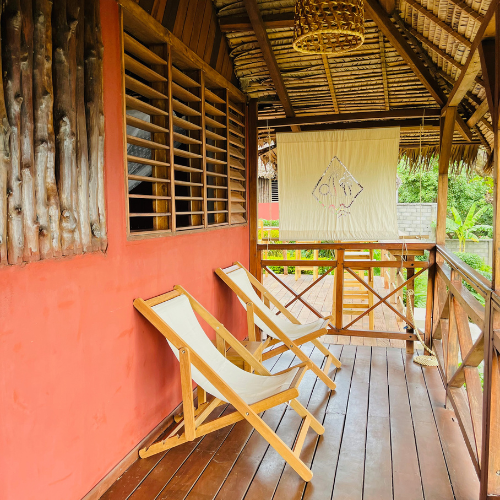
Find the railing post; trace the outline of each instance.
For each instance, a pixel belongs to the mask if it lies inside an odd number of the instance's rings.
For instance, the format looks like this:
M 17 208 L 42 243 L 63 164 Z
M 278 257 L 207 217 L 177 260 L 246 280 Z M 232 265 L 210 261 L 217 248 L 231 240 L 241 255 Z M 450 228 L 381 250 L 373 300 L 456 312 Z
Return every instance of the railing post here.
M 342 329 L 343 325 L 343 299 L 344 277 L 344 249 L 340 249 L 336 251 L 337 265 L 335 272 L 334 300 L 335 310 L 335 326 L 338 330 Z
M 409 294 L 410 290 L 414 291 L 414 281 L 412 281 L 407 284 L 406 316 L 410 318 L 414 318 L 414 295 Z M 406 340 L 406 353 L 410 354 L 414 354 L 414 341 L 410 340 Z M 414 268 L 407 268 L 406 277 L 407 280 L 414 276 L 415 272 Z M 407 325 L 407 333 L 414 333 L 414 329 Z M 407 261 L 414 260 L 414 256 L 407 256 Z M 408 314 L 408 307 L 411 311 L 411 314 Z
M 429 347 L 432 343 L 433 313 L 434 302 L 435 298 L 434 293 L 434 287 L 436 268 L 436 246 L 434 249 L 430 251 L 429 256 L 428 281 L 427 286 L 426 305 L 425 326 L 424 333 L 425 333 L 424 340 Z M 429 354 L 426 350 L 425 354 Z

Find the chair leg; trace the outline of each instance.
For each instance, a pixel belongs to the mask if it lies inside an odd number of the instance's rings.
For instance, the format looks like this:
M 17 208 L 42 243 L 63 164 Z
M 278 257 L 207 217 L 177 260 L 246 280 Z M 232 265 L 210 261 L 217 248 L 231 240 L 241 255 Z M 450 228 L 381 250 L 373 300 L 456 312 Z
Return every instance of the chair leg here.
M 291 408 L 300 416 L 304 419 L 305 418 L 310 418 L 310 426 L 318 435 L 322 435 L 325 430 L 321 423 L 296 399 L 295 399 L 290 402 Z
M 337 367 L 335 368 L 340 368 L 342 364 L 341 363 L 319 340 L 315 339 L 312 342 L 315 347 L 319 349 L 322 354 L 330 358 L 332 363 Z
M 310 360 L 300 348 L 295 345 L 292 342 L 289 346 L 290 350 L 303 362 L 306 362 L 309 367 L 317 376 L 321 380 L 332 390 L 335 390 L 336 385 L 316 364 Z

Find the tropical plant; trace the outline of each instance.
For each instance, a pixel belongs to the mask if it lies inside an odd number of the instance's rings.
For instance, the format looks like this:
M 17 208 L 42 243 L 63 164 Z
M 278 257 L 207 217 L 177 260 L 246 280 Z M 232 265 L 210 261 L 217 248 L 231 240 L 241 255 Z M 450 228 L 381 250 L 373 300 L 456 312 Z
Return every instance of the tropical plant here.
M 465 251 L 465 242 L 469 240 L 477 242 L 479 239 L 475 233 L 478 231 L 488 231 L 492 229 L 491 225 L 477 223 L 487 208 L 486 206 L 481 207 L 476 213 L 476 203 L 473 203 L 463 222 L 458 210 L 454 207 L 450 208 L 454 219 L 446 218 L 446 231 L 454 233 L 459 240 L 459 251 Z

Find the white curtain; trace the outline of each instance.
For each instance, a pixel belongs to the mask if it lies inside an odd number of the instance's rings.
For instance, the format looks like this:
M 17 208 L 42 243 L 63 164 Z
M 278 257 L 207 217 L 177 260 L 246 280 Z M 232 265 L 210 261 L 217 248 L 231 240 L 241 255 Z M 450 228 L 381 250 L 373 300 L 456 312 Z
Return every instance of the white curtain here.
M 400 131 L 399 127 L 390 128 L 345 130 L 293 133 L 277 133 L 278 180 L 280 211 L 280 237 L 285 240 L 305 241 L 310 240 L 383 240 L 398 239 L 396 204 L 396 180 Z

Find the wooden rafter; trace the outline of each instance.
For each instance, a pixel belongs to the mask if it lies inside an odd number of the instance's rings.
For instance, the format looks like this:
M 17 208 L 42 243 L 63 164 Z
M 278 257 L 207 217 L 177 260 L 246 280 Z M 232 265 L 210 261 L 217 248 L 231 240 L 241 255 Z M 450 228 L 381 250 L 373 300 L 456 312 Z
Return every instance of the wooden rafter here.
M 151 14 L 157 21 L 161 23 L 163 19 L 165 9 L 167 1 L 168 0 L 155 0 L 152 9 Z
M 241 31 L 247 31 L 252 29 L 252 25 L 248 16 L 243 15 L 241 16 L 225 16 L 220 18 L 219 21 L 220 27 L 222 32 Z M 294 18 L 294 12 L 282 13 L 262 16 L 263 21 L 266 29 L 283 28 L 293 27 Z
M 485 99 L 479 106 L 468 121 L 467 120 L 467 125 L 471 128 L 475 126 L 488 110 L 488 101 Z
M 254 32 L 261 50 L 277 94 L 284 109 L 286 116 L 291 118 L 295 117 L 295 114 L 274 53 L 256 0 L 244 0 L 244 4 Z
M 327 55 L 323 54 L 322 57 L 323 64 L 324 66 L 330 92 L 335 113 L 339 113 L 339 108 L 336 96 L 332 77 L 331 73 L 328 59 Z
M 259 128 L 266 128 L 283 127 L 297 125 L 307 125 L 357 121 L 381 120 L 419 118 L 425 115 L 427 117 L 435 117 L 440 115 L 440 110 L 436 108 L 410 108 L 408 109 L 400 109 L 385 111 L 376 111 L 349 113 L 331 114 L 311 116 L 307 116 L 290 118 L 266 119 L 259 120 Z
M 388 88 L 387 73 L 385 54 L 385 44 L 384 37 L 383 33 L 379 29 L 379 43 L 380 51 L 381 65 L 383 84 L 384 93 L 385 109 L 388 110 L 390 109 Z
M 475 80 L 475 79 L 481 68 L 478 48 L 485 34 L 497 6 L 498 0 L 492 0 L 487 12 L 477 32 L 468 57 L 459 77 L 449 95 L 443 110 L 444 113 L 448 106 L 457 106 L 461 101 Z
M 444 31 L 454 38 L 460 43 L 470 48 L 472 44 L 471 41 L 466 38 L 453 29 L 450 25 L 447 24 L 438 17 L 415 0 L 403 0 L 415 10 L 423 15 L 433 23 L 440 27 Z
M 396 27 L 387 14 L 376 0 L 365 0 L 365 9 L 366 17 L 371 18 L 386 37 L 398 53 L 409 66 L 424 86 L 439 105 L 443 105 L 446 101 L 446 98 L 439 86 L 432 76 L 429 71 L 410 46 L 406 40 Z

